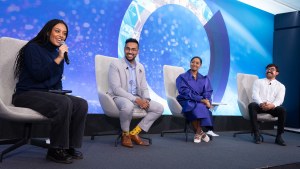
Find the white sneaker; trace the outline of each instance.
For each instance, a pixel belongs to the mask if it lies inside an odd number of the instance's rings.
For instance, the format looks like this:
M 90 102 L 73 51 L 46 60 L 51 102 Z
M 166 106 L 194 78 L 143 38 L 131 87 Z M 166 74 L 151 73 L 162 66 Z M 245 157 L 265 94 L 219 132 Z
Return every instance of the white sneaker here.
M 199 134 L 195 134 L 194 137 L 194 143 L 200 143 L 201 141 L 201 135 Z
M 209 130 L 206 134 L 216 137 L 216 136 L 220 136 L 219 135 L 215 133 L 211 130 Z

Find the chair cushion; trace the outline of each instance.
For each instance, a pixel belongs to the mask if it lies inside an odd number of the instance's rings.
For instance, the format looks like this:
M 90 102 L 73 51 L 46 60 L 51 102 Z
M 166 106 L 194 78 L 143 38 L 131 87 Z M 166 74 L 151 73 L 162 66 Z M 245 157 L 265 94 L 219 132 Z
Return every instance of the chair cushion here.
M 269 121 L 277 121 L 278 119 L 278 118 L 273 116 L 270 114 L 264 113 L 259 114 L 257 116 L 257 120 L 260 121 L 266 122 Z
M 5 119 L 10 121 L 29 122 L 33 123 L 36 122 L 44 122 L 48 121 L 48 118 L 33 110 L 28 108 L 19 107 L 9 106 L 5 106 L 1 100 L 0 101 L 0 115 L 2 119 Z

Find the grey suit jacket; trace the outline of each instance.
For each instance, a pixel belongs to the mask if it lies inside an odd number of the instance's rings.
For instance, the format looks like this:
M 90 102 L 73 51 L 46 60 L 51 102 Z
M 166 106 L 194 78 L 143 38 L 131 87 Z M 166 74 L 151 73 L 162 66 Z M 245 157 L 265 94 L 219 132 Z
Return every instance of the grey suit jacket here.
M 128 89 L 128 80 L 130 77 L 128 66 L 126 62 L 125 61 L 125 56 L 124 58 L 114 61 L 110 64 L 109 71 L 108 75 L 109 87 L 108 93 L 113 97 L 122 97 L 127 98 L 133 102 L 136 100 L 136 96 L 133 95 L 127 91 Z M 149 92 L 146 79 L 145 70 L 143 65 L 137 61 L 136 62 L 136 67 L 137 87 L 137 95 L 142 98 L 150 98 Z

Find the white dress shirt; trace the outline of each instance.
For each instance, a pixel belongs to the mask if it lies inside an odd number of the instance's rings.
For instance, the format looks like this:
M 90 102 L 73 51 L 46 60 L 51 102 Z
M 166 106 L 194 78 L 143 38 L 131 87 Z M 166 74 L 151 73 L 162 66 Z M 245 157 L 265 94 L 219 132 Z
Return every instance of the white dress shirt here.
M 259 104 L 264 103 L 262 102 L 272 103 L 276 106 L 275 107 L 279 106 L 283 103 L 285 95 L 285 86 L 281 83 L 275 79 L 270 81 L 266 78 L 262 78 L 264 79 L 258 79 L 254 82 L 253 86 L 252 95 L 253 102 L 255 102 Z

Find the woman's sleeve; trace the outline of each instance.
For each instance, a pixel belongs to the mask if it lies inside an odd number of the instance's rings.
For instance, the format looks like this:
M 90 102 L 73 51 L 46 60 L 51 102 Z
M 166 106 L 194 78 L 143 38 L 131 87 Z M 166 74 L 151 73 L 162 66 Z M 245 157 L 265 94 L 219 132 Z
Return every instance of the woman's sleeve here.
M 194 92 L 187 86 L 183 80 L 183 77 L 181 77 L 181 74 L 178 78 L 177 76 L 176 82 L 176 86 L 178 90 L 179 96 L 179 97 L 183 98 L 187 100 L 193 100 L 199 102 L 203 97 L 198 94 Z
M 205 80 L 204 83 L 205 81 L 204 88 L 203 97 L 207 99 L 211 102 L 212 102 L 212 98 L 211 98 L 213 91 L 209 78 L 206 76 Z
M 46 64 L 43 61 L 43 57 L 35 45 L 28 45 L 24 52 L 24 59 L 25 65 L 27 69 L 32 76 L 36 81 L 42 82 L 49 79 L 50 78 L 60 71 L 61 68 L 53 61 Z

